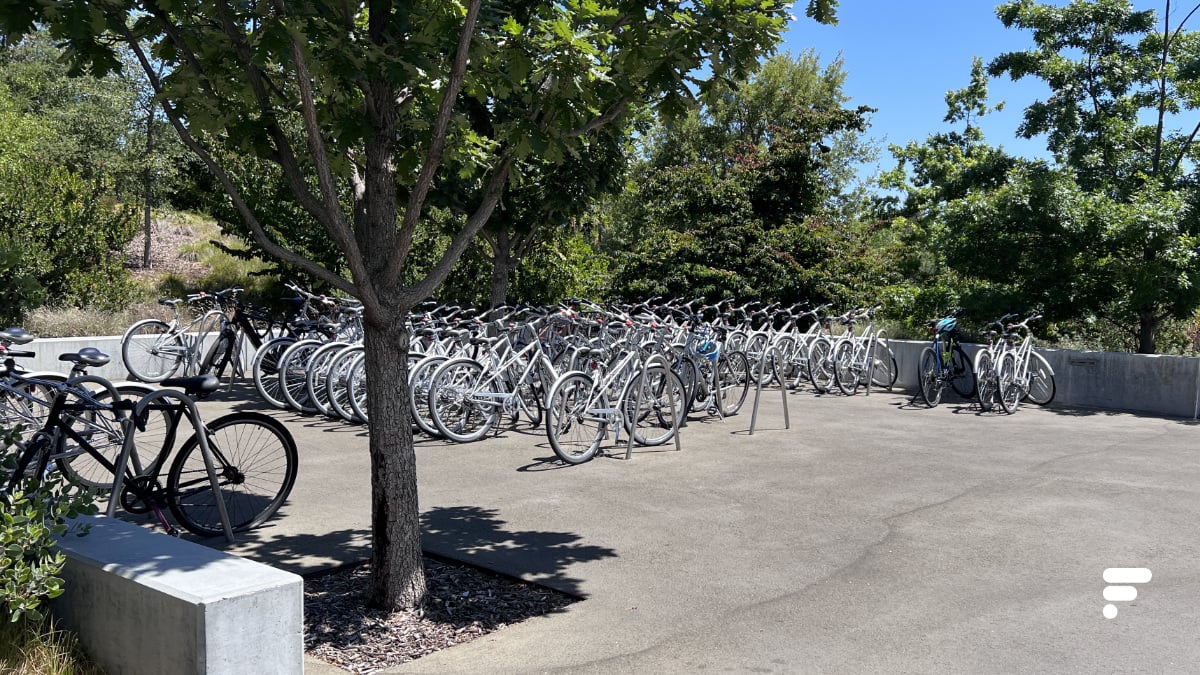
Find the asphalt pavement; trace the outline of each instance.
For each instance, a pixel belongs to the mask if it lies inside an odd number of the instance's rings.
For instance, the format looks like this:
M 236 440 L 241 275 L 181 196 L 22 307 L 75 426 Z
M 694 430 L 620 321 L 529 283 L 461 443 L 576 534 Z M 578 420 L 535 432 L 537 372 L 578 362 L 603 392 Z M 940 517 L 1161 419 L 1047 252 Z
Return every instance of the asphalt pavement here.
M 415 451 L 426 550 L 545 585 L 585 598 L 559 614 L 536 618 L 385 672 L 465 673 L 530 672 L 612 673 L 685 672 L 827 673 L 1196 672 L 1200 667 L 1200 458 L 1195 421 L 1092 410 L 1023 407 L 1014 415 L 987 413 L 955 400 L 929 410 L 905 394 L 881 392 L 852 396 L 789 393 L 790 428 L 786 428 L 780 392 L 765 392 L 755 433 L 749 435 L 751 400 L 741 414 L 723 421 L 694 419 L 683 431 L 681 447 L 636 448 L 627 462 L 623 446 L 580 467 L 557 463 L 542 431 L 511 429 L 471 445 L 420 440 Z M 299 442 L 301 471 L 290 500 L 272 521 L 226 548 L 234 553 L 303 574 L 366 558 L 369 545 L 369 476 L 366 429 L 279 412 Z M 1153 574 L 1131 600 L 1105 600 L 1107 568 L 1146 568 Z M 259 409 L 250 386 L 201 405 L 206 417 L 231 408 Z M 309 672 L 338 672 L 310 661 Z

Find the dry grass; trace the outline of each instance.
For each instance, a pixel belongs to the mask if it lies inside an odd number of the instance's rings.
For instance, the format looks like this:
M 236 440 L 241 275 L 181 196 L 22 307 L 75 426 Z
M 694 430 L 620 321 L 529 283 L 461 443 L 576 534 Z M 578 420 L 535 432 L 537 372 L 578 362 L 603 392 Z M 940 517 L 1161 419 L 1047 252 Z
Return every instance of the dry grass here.
M 0 675 L 103 675 L 103 671 L 89 661 L 83 652 L 74 634 L 59 630 L 48 624 L 38 624 L 23 622 L 12 623 L 5 621 L 0 624 Z
M 30 311 L 26 316 L 23 327 L 32 334 L 43 338 L 89 336 L 105 336 L 122 335 L 133 322 L 145 318 L 157 317 L 166 320 L 170 318 L 170 310 L 152 301 L 137 304 L 120 311 L 107 311 L 69 307 L 43 307 Z

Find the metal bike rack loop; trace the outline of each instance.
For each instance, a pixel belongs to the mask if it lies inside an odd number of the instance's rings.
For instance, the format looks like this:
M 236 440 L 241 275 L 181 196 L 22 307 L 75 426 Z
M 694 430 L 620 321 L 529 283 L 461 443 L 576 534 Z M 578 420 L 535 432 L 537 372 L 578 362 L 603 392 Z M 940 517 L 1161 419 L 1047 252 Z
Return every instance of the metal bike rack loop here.
M 769 353 L 772 357 L 773 361 L 776 365 L 782 360 L 782 354 L 777 346 L 772 345 L 765 349 L 760 357 L 757 381 L 749 435 L 754 435 L 764 379 L 763 375 Z M 781 390 L 785 425 L 785 429 L 790 429 L 790 420 L 787 396 L 787 389 L 781 380 L 780 392 Z M 777 365 L 772 368 L 772 379 L 782 379 L 776 377 Z
M 194 401 L 183 393 L 173 389 L 162 388 L 143 396 L 136 405 L 132 414 L 123 422 L 128 428 L 115 470 L 114 483 L 106 513 L 107 517 L 114 517 L 116 505 L 120 498 L 125 469 L 128 464 L 134 444 L 134 420 L 154 401 L 168 398 L 178 400 L 185 408 L 190 422 L 193 426 L 212 489 L 226 539 L 230 544 L 235 541 L 225 502 L 220 490 L 218 476 L 216 472 L 205 426 Z
M 637 424 L 637 417 L 644 399 L 643 395 L 648 385 L 649 378 L 644 376 L 651 364 L 659 364 L 667 375 L 668 385 L 670 386 L 670 376 L 672 372 L 669 362 L 660 353 L 648 356 L 643 355 L 641 362 L 641 383 L 638 388 L 634 412 L 634 419 L 630 420 L 630 430 L 628 435 L 625 460 L 631 460 L 632 451 Z M 669 395 L 673 430 L 673 435 L 676 451 L 681 451 L 680 435 L 682 426 L 679 413 L 673 395 Z

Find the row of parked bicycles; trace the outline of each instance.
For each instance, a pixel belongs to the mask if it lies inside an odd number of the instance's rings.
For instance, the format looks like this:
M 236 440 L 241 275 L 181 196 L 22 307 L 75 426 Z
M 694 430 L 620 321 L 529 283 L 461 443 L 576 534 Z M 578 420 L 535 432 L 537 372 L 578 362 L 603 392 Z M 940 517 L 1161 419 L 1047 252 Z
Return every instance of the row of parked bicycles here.
M 962 346 L 958 322 L 962 311 L 947 317 L 931 320 L 926 324 L 933 336 L 931 345 L 923 349 L 919 358 L 918 377 L 921 398 L 930 408 L 939 405 L 947 386 L 964 398 L 977 400 L 981 411 L 989 411 L 998 405 L 1007 414 L 1015 413 L 1023 400 L 1039 405 L 1048 405 L 1057 394 L 1053 370 L 1045 358 L 1033 350 L 1033 335 L 1029 324 L 1041 318 L 1040 313 L 1033 313 L 1017 323 L 1018 314 L 1007 314 L 985 325 L 984 336 L 987 342 L 970 359 Z
M 0 503 L 36 490 L 39 485 L 65 480 L 107 501 L 107 515 L 114 516 L 118 506 L 130 514 L 151 514 L 169 534 L 180 534 L 174 523 L 199 536 L 227 536 L 256 526 L 272 516 L 288 497 L 298 474 L 298 454 L 294 439 L 282 423 L 262 413 L 237 412 L 204 421 L 193 400 L 217 389 L 221 382 L 211 375 L 161 379 L 161 387 L 138 382 L 114 382 L 87 371 L 107 365 L 111 357 L 93 347 L 58 356 L 71 367 L 68 373 L 27 371 L 16 362 L 36 355 L 25 348 L 35 338 L 19 328 L 0 330 L 0 425 L 16 448 L 0 454 Z
M 414 430 L 461 443 L 481 439 L 504 419 L 545 428 L 550 444 L 564 461 L 576 463 L 593 457 L 605 437 L 631 439 L 640 444 L 664 443 L 673 438 L 681 421 L 691 415 L 731 416 L 740 411 L 751 386 L 776 382 L 795 388 L 809 381 L 818 390 L 852 394 L 871 386 L 891 387 L 896 379 L 896 363 L 883 330 L 875 330 L 870 317 L 879 307 L 859 309 L 838 316 L 826 315 L 827 305 L 812 308 L 733 303 L 661 302 L 657 299 L 633 305 L 600 306 L 578 300 L 554 308 L 508 307 L 479 312 L 455 306 L 424 307 L 412 315 L 409 384 Z M 149 320 L 133 325 L 123 339 L 122 358 L 133 377 L 149 382 L 194 368 L 218 375 L 246 366 L 261 397 L 273 406 L 365 424 L 369 419 L 360 308 L 356 303 L 313 295 L 293 286 L 298 312 L 288 321 L 268 321 L 261 310 L 241 304 L 238 288 L 163 302 L 177 311 L 174 321 Z M 179 306 L 190 303 L 205 309 L 186 321 L 178 317 Z M 242 353 L 244 342 L 256 347 L 252 355 Z M 205 349 L 205 332 L 194 327 L 211 324 Z

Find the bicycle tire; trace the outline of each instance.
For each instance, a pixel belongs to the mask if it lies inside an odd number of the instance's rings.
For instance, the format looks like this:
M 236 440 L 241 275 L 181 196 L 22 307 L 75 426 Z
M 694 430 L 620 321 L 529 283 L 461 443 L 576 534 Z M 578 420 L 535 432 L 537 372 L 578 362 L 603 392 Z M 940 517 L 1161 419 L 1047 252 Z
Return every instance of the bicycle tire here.
M 569 372 L 559 377 L 552 387 L 548 399 L 546 414 L 546 427 L 548 440 L 557 457 L 568 464 L 579 464 L 589 461 L 595 456 L 606 433 L 607 421 L 603 414 L 592 413 L 591 410 L 608 408 L 602 391 L 597 394 L 595 409 L 591 407 L 591 395 L 593 384 L 591 378 L 582 372 Z
M 356 418 L 364 424 L 369 424 L 366 368 L 365 363 L 365 353 L 359 355 L 354 361 L 350 367 L 347 379 L 347 397 L 351 408 Z
M 127 469 L 131 475 L 140 475 L 148 468 L 149 464 L 171 448 L 164 447 L 172 437 L 173 420 L 168 410 L 143 410 L 143 427 L 134 429 L 134 444 L 129 457 Z M 69 452 L 65 451 L 56 458 L 56 465 L 66 478 L 74 483 L 99 490 L 111 490 L 115 474 L 93 456 L 85 451 Z M 123 446 L 124 437 L 117 417 L 106 411 L 87 411 L 92 414 L 87 421 L 94 424 L 97 431 L 86 435 L 90 445 L 115 467 Z M 144 396 L 156 390 L 153 386 L 141 383 L 117 383 L 112 386 L 123 400 L 137 401 Z M 101 390 L 92 395 L 98 402 L 107 402 L 110 397 L 109 391 Z M 99 435 L 108 435 L 107 439 L 96 440 Z
M 892 390 L 898 377 L 898 365 L 885 331 L 881 331 L 873 343 L 871 381 L 874 386 Z
M 773 345 L 779 354 L 782 364 L 776 364 L 776 370 L 781 382 L 781 386 L 786 386 L 787 381 L 793 379 L 797 366 L 796 360 L 797 342 L 795 338 L 789 334 L 785 334 L 778 337 L 774 340 Z
M 992 410 L 996 402 L 998 390 L 998 379 L 994 359 L 989 349 L 981 349 L 976 356 L 974 367 L 976 373 L 977 395 L 980 410 L 986 412 Z
M 448 361 L 449 357 L 441 355 L 431 355 L 425 357 L 410 369 L 409 376 L 410 402 L 410 412 L 412 416 L 412 422 L 416 428 L 428 435 L 436 438 L 442 435 L 433 421 L 429 406 L 429 392 L 432 379 L 434 374 L 441 365 Z
M 1021 385 L 1016 378 L 1017 367 L 1015 354 L 1008 352 L 1001 357 L 999 372 L 999 390 L 1001 407 L 1008 414 L 1014 414 L 1018 409 L 1023 393 Z
M 298 340 L 293 337 L 280 337 L 269 341 L 261 346 L 256 352 L 252 360 L 251 367 L 255 386 L 260 396 L 273 407 L 281 409 L 287 409 L 288 405 L 280 390 L 280 381 L 278 375 L 279 359 L 288 348 Z
M 937 355 L 932 347 L 925 347 L 922 351 L 919 359 L 918 372 L 918 380 L 921 396 L 928 407 L 932 408 L 937 406 L 940 402 L 945 384 L 945 380 L 940 376 L 941 368 Z
M 695 362 L 685 356 L 679 355 L 673 369 L 680 378 L 686 393 L 684 409 L 684 415 L 685 417 L 691 413 L 693 403 L 697 395 L 699 375 L 698 369 Z
M 315 414 L 317 409 L 308 397 L 306 385 L 307 381 L 308 363 L 312 356 L 324 343 L 317 340 L 300 340 L 290 346 L 280 358 L 278 375 L 280 386 L 280 393 L 290 409 L 303 414 Z
M 1048 363 L 1041 355 L 1035 352 L 1030 353 L 1028 390 L 1024 398 L 1039 406 L 1046 406 L 1054 400 L 1056 393 L 1056 385 L 1053 372 Z
M 664 444 L 672 438 L 678 430 L 686 392 L 682 382 L 677 374 L 661 365 L 651 365 L 635 374 L 627 383 L 620 397 L 622 415 L 627 433 L 631 434 L 635 442 L 643 446 L 654 446 Z M 640 388 L 641 406 L 637 406 Z
M 834 382 L 843 395 L 853 395 L 857 392 L 859 377 L 859 373 L 855 363 L 855 345 L 853 339 L 846 339 L 838 342 L 834 349 Z
M 819 393 L 825 393 L 829 391 L 835 376 L 830 358 L 833 346 L 831 342 L 825 337 L 820 337 L 813 341 L 809 348 L 807 369 L 810 382 Z
M 958 395 L 966 399 L 974 398 L 976 391 L 976 380 L 971 361 L 959 344 L 955 343 L 951 356 L 951 370 L 950 385 Z
M 318 413 L 327 417 L 336 417 L 337 415 L 330 406 L 326 384 L 328 379 L 333 358 L 339 354 L 349 344 L 345 342 L 331 342 L 323 345 L 315 351 L 309 361 L 305 382 L 306 392 L 309 400 L 316 409 Z
M 355 359 L 364 352 L 364 347 L 360 344 L 347 346 L 332 358 L 329 368 L 329 373 L 325 381 L 326 397 L 329 402 L 330 410 L 338 417 L 349 423 L 355 423 L 360 422 L 349 404 L 349 373 Z
M 722 416 L 729 417 L 738 414 L 748 395 L 750 384 L 750 374 L 748 360 L 745 353 L 738 351 L 722 354 L 718 359 L 715 375 L 717 391 L 716 403 Z
M 123 335 L 120 342 L 122 361 L 131 378 L 142 382 L 157 383 L 174 375 L 184 364 L 187 348 L 182 335 L 172 332 L 171 326 L 165 322 L 157 319 L 146 319 L 133 323 Z
M 527 420 L 530 426 L 535 428 L 540 426 L 543 419 L 544 397 L 541 383 L 536 374 L 536 367 L 527 377 L 517 384 L 516 391 L 524 407 L 518 409 L 518 419 L 521 410 L 525 411 L 529 419 Z
M 484 437 L 494 424 L 499 413 L 498 406 L 478 402 L 479 386 L 486 372 L 479 362 L 466 358 L 459 358 L 447 361 L 438 368 L 430 382 L 429 403 L 431 417 L 436 427 L 445 438 L 460 443 L 474 442 Z
M 222 332 L 217 337 L 201 362 L 199 373 L 201 375 L 212 374 L 218 378 L 223 377 L 225 369 L 229 364 L 232 357 L 233 347 L 233 342 L 228 335 Z
M 295 441 L 282 423 L 263 414 L 251 412 L 237 412 L 212 420 L 206 427 L 221 490 L 233 531 L 240 532 L 255 527 L 274 515 L 290 494 L 298 472 L 298 457 Z M 187 530 L 200 536 L 219 536 L 224 531 L 197 437 L 194 433 L 183 445 L 171 466 L 166 483 L 167 503 L 176 520 Z

